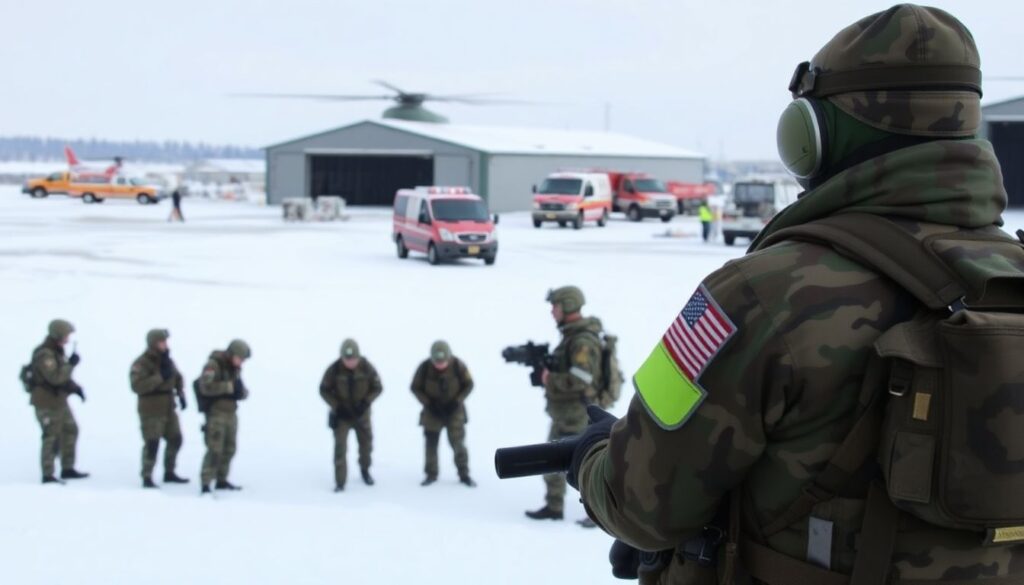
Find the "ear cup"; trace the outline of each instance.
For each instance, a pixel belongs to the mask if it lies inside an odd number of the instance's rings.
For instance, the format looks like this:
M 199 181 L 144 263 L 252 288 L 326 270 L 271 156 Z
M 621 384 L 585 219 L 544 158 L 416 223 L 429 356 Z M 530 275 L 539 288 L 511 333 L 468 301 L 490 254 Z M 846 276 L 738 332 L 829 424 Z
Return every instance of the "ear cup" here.
M 811 179 L 820 173 L 827 157 L 828 142 L 826 121 L 821 107 L 814 98 L 799 98 L 790 103 L 783 112 L 780 118 L 777 130 L 777 146 L 781 160 L 788 171 L 798 179 Z

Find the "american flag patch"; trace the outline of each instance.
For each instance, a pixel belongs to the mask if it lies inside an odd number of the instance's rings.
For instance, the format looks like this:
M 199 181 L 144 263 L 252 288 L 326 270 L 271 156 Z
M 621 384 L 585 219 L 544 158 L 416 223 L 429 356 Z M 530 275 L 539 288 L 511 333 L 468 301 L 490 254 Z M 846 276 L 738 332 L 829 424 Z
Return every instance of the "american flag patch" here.
M 669 355 L 683 374 L 694 382 L 709 363 L 736 331 L 736 327 L 718 306 L 702 284 L 691 298 L 663 337 L 663 343 Z

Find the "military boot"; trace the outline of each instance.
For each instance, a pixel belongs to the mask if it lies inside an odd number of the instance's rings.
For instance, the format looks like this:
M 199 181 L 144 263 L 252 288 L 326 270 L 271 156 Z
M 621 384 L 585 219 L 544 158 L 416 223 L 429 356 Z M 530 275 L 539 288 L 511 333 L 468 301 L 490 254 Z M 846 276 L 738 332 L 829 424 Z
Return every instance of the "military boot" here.
M 143 479 L 143 488 L 156 488 L 158 487 L 153 481 L 150 477 L 146 477 L 144 478 Z
M 242 489 L 241 486 L 237 486 L 231 483 L 226 480 L 217 480 L 215 485 L 215 489 L 219 490 L 238 491 Z
M 434 476 L 428 476 L 421 482 L 420 486 L 428 486 L 436 482 L 438 477 Z
M 539 520 L 544 520 L 548 519 L 553 520 L 562 520 L 564 515 L 562 511 L 557 511 L 550 508 L 549 506 L 545 505 L 544 507 L 538 510 L 525 512 L 526 516 L 532 519 Z
M 52 475 L 45 475 L 47 476 L 43 476 L 42 481 L 43 484 L 54 483 L 64 483 Z
M 468 474 L 460 475 L 460 482 L 468 487 L 476 487 L 476 483 Z
M 189 483 L 190 480 L 187 478 L 183 478 L 178 476 L 173 472 L 165 472 L 163 480 L 164 483 L 171 483 L 184 484 Z
M 361 472 L 362 478 L 364 483 L 368 486 L 374 486 L 375 482 L 368 469 L 364 468 Z
M 63 479 L 83 479 L 89 477 L 89 473 L 80 472 L 72 468 L 73 469 L 62 469 L 60 477 Z
M 211 492 L 209 485 L 205 484 L 204 483 L 201 487 L 201 495 L 208 494 L 212 493 Z

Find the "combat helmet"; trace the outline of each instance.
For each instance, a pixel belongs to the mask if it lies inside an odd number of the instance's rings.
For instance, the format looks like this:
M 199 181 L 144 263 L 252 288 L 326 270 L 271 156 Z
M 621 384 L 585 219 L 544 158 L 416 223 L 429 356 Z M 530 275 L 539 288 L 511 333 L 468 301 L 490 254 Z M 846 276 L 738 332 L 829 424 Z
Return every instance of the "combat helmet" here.
M 249 359 L 251 356 L 251 350 L 248 344 L 244 341 L 240 339 L 236 339 L 231 341 L 227 349 L 227 353 L 231 356 L 240 358 L 241 359 Z
M 343 341 L 340 349 L 340 353 L 343 358 L 360 358 L 360 349 L 358 344 L 354 339 L 348 338 Z
M 581 289 L 575 286 L 564 286 L 556 289 L 549 290 L 547 294 L 546 300 L 552 304 L 560 306 L 564 314 L 568 315 L 579 312 L 585 304 L 585 298 Z
M 74 327 L 69 321 L 61 319 L 55 319 L 48 324 L 48 334 L 50 338 L 57 340 L 62 340 L 75 331 Z

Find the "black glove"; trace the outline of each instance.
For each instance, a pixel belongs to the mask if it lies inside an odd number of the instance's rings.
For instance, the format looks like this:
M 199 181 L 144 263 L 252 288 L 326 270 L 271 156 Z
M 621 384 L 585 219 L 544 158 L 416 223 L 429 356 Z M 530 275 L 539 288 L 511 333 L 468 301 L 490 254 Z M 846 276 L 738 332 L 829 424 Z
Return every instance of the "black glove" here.
M 613 415 L 594 405 L 589 405 L 587 411 L 591 423 L 579 437 L 576 448 L 574 450 L 570 467 L 566 475 L 567 483 L 578 490 L 578 475 L 585 456 L 594 445 L 610 436 L 612 426 L 618 419 Z
M 450 402 L 443 407 L 443 410 L 446 416 L 447 417 L 451 417 L 456 413 L 459 408 L 460 404 L 459 402 Z
M 74 352 L 70 357 L 68 361 L 69 364 L 74 367 L 75 366 L 79 363 L 81 359 L 78 353 Z
M 360 418 L 368 411 L 370 404 L 366 401 L 362 401 L 356 404 L 355 403 L 353 412 L 354 418 Z
M 620 540 L 615 540 L 612 545 L 609 551 L 609 561 L 611 565 L 613 576 L 619 579 L 638 579 L 638 573 L 640 562 L 640 551 Z
M 425 407 L 431 414 L 437 418 L 442 419 L 446 419 L 447 417 L 444 407 L 437 405 L 433 405 Z
M 163 353 L 161 356 L 159 371 L 164 381 L 168 380 L 174 375 L 174 368 L 169 355 L 169 351 Z
M 187 403 L 186 398 L 184 393 L 179 389 L 177 393 L 178 400 L 180 408 L 183 412 L 187 407 Z
M 233 383 L 233 391 L 232 398 L 235 400 L 242 400 L 246 397 L 247 391 L 244 384 L 240 378 L 236 378 Z
M 335 411 L 337 417 L 344 420 L 353 420 L 356 416 L 352 409 L 347 406 L 343 405 L 339 405 Z
M 83 403 L 87 400 L 86 399 L 83 389 L 79 385 L 72 382 L 70 387 L 69 393 L 78 395 Z

